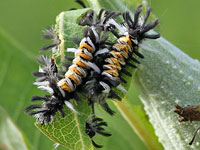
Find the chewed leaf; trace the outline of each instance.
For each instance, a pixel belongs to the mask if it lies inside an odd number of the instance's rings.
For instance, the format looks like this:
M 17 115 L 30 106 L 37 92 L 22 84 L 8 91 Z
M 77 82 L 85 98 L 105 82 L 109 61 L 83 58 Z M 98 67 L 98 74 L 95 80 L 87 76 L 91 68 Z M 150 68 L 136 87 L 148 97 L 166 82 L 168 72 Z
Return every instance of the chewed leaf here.
M 5 149 L 14 150 L 27 150 L 28 148 L 23 135 L 19 129 L 16 126 L 13 122 L 8 115 L 0 105 L 0 149 L 7 150 Z
M 86 121 L 88 118 L 88 114 L 90 113 L 90 109 L 86 102 L 82 101 L 75 105 L 75 110 L 79 111 L 76 113 L 65 107 L 64 111 L 67 115 L 63 118 L 61 118 L 59 113 L 56 115 L 56 119 L 53 121 L 48 125 L 40 125 L 42 124 L 36 122 L 35 124 L 40 130 L 42 132 L 52 140 L 57 143 L 68 148 L 72 150 L 93 150 L 93 147 L 91 141 L 89 137 L 85 132 L 85 127 Z

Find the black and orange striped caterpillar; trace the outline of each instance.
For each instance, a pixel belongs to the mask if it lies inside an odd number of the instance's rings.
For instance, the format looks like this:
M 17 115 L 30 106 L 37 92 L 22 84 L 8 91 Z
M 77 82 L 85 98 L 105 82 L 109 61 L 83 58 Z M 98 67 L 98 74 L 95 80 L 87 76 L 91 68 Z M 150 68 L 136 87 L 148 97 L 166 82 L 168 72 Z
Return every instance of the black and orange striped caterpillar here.
M 102 52 L 98 51 L 93 55 L 95 55 L 94 62 L 101 70 L 100 74 L 95 73 L 91 73 L 91 76 L 86 83 L 86 85 L 88 92 L 89 101 L 92 106 L 94 114 L 94 103 L 98 103 L 102 105 L 105 110 L 110 114 L 113 115 L 114 111 L 109 107 L 106 101 L 106 98 L 114 98 L 120 100 L 122 99 L 112 90 L 117 87 L 124 91 L 124 88 L 120 86 L 121 81 L 125 83 L 128 82 L 119 75 L 123 73 L 131 77 L 131 72 L 126 71 L 126 67 L 129 66 L 136 68 L 136 66 L 130 62 L 132 61 L 137 64 L 141 63 L 136 59 L 136 55 L 141 58 L 145 58 L 142 54 L 138 52 L 138 47 L 142 40 L 146 38 L 151 39 L 156 39 L 161 36 L 158 34 L 150 35 L 145 33 L 147 32 L 155 27 L 158 23 L 158 19 L 154 20 L 150 24 L 146 25 L 147 20 L 150 14 L 151 9 L 148 8 L 142 24 L 139 24 L 139 16 L 142 10 L 142 5 L 138 5 L 134 18 L 134 22 L 131 18 L 129 12 L 123 13 L 124 25 L 123 27 L 112 19 L 109 20 L 105 28 L 107 31 L 111 31 L 117 39 L 115 43 L 106 43 L 111 45 L 107 49 Z M 89 11 L 82 19 L 78 24 L 83 25 L 91 26 L 92 22 L 91 24 L 93 13 Z M 120 36 L 116 30 L 117 29 L 121 34 Z

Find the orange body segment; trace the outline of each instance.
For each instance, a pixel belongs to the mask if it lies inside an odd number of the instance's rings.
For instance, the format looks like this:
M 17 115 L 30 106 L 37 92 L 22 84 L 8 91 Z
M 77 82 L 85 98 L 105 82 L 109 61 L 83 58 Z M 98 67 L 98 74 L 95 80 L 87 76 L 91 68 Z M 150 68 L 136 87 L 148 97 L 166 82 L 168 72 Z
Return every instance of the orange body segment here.
M 71 92 L 71 89 L 64 81 L 61 86 L 62 89 L 68 92 Z
M 93 58 L 87 55 L 81 51 L 78 53 L 77 53 L 75 57 L 81 57 L 87 60 L 91 60 Z
M 118 77 L 119 73 L 118 75 L 118 71 L 114 70 L 105 70 L 103 71 L 115 77 Z
M 76 60 L 73 64 L 79 66 L 83 68 L 88 69 L 88 66 L 85 64 L 83 64 L 85 63 L 81 61 L 81 58 L 80 60 Z
M 114 70 L 118 71 L 117 67 L 113 64 L 107 64 L 103 66 L 105 69 L 112 68 Z
M 124 44 L 126 43 L 130 46 L 128 47 L 132 47 L 132 43 L 129 35 L 125 35 L 127 36 L 123 36 L 118 39 L 119 43 Z
M 73 80 L 76 85 L 80 85 L 80 80 L 78 80 L 78 79 L 74 77 L 72 73 L 68 73 L 70 74 L 66 74 L 65 77 L 65 78 L 69 78 L 69 79 Z
M 121 66 L 116 58 L 112 57 L 110 58 L 109 58 L 113 63 L 113 64 L 117 66 L 118 70 L 121 70 Z
M 80 49 L 86 48 L 88 50 L 92 53 L 94 52 L 94 50 L 91 46 L 86 43 L 82 43 L 79 48 Z
M 80 76 L 82 76 L 82 74 L 78 71 L 76 67 L 72 67 L 68 69 L 72 72 L 74 72 Z

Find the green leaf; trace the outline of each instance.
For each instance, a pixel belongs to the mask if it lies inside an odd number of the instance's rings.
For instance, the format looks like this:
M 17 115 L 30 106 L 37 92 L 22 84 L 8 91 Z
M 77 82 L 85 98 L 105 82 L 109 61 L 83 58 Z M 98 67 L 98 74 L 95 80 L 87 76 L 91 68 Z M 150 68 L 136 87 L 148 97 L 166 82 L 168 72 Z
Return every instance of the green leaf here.
M 78 102 L 76 107 L 74 108 L 80 113 L 75 113 L 68 109 L 64 109 L 64 112 L 67 114 L 65 118 L 61 118 L 59 113 L 56 116 L 56 120 L 51 123 L 48 125 L 42 125 L 39 123 L 35 123 L 36 126 L 46 135 L 52 140 L 57 143 L 66 147 L 69 149 L 76 150 L 93 150 L 93 146 L 89 137 L 85 132 L 85 124 L 91 111 L 87 111 L 91 109 L 90 108 L 87 103 L 86 99 L 82 98 L 82 102 Z
M 23 112 L 23 108 L 28 105 L 30 105 L 30 100 L 31 96 L 41 94 L 41 95 L 45 94 L 36 89 L 32 84 L 35 79 L 31 76 L 31 72 L 37 70 L 38 68 L 34 59 L 36 55 L 33 52 L 34 49 L 38 56 L 38 50 L 42 46 L 44 42 L 39 39 L 39 33 L 44 26 L 50 25 L 50 22 L 46 23 L 43 18 L 47 17 L 46 20 L 54 20 L 50 12 L 44 17 L 44 16 L 39 20 L 40 17 L 36 17 L 36 22 L 41 22 L 37 24 L 37 28 L 34 24 L 28 24 L 29 28 L 35 29 L 31 32 L 25 32 L 27 28 L 23 28 L 23 24 L 18 26 L 17 31 L 20 31 L 19 36 L 23 31 L 23 36 L 20 38 L 14 31 L 14 36 L 9 35 L 6 31 L 10 28 L 5 31 L 1 30 L 2 31 L 0 35 L 1 39 L 1 44 L 0 46 L 2 54 L 1 56 L 6 56 L 1 59 L 1 63 L 0 63 L 3 74 L 1 74 L 1 99 L 7 99 L 0 102 L 6 109 L 12 117 L 16 121 L 18 125 L 24 132 L 28 138 L 29 142 L 31 145 L 31 149 L 53 149 L 53 143 L 36 129 L 32 124 L 35 119 L 27 116 Z M 134 133 L 129 132 L 131 128 L 128 128 L 126 123 L 123 123 L 123 125 L 118 125 L 118 130 L 111 128 L 113 135 L 108 141 L 105 137 L 100 138 L 110 144 L 106 144 L 105 149 L 108 148 L 108 149 L 113 147 L 112 142 L 117 143 L 119 135 L 123 139 L 118 146 L 116 144 L 115 149 L 121 149 L 126 146 L 130 143 L 130 139 L 123 136 L 124 131 L 126 131 L 127 135 L 133 139 L 135 139 L 130 146 L 133 150 L 135 144 L 142 149 L 145 149 L 140 140 L 138 140 Z M 22 17 L 26 18 L 26 14 L 30 18 L 37 14 L 44 15 L 43 10 L 36 13 L 28 13 L 32 11 L 27 11 L 27 13 L 23 13 Z M 110 116 L 108 122 L 113 126 L 122 122 L 120 118 L 112 121 L 111 120 Z M 74 37 L 81 36 L 83 30 L 74 30 L 74 33 L 77 33 L 77 35 L 71 34 L 68 36 Z M 48 10 L 48 7 L 44 4 L 45 10 Z M 73 47 L 75 45 L 69 45 L 69 47 Z M 11 24 L 7 23 L 6 27 Z M 57 148 L 62 149 L 62 146 Z M 46 25 L 41 26 L 42 23 Z M 16 74 L 16 69 L 18 71 Z M 118 136 L 113 136 L 116 134 Z M 17 38 L 19 41 L 16 40 Z M 22 44 L 18 43 L 21 42 Z M 36 4 L 35 9 L 37 5 Z M 68 40 L 71 41 L 71 39 Z
M 151 124 L 149 123 L 142 106 L 140 105 L 133 105 L 129 103 L 127 98 L 124 98 L 123 101 L 125 102 L 116 102 L 114 103 L 117 108 L 126 121 L 128 122 L 130 126 L 136 133 L 147 146 L 152 149 L 162 149 L 162 144 L 161 146 L 158 142 L 157 143 L 158 139 L 154 134 L 154 130 Z
M 1 56 L 0 63 L 0 103 L 6 110 L 11 118 L 26 136 L 32 149 L 41 150 L 39 149 L 50 150 L 54 150 L 53 142 L 43 135 L 33 124 L 35 120 L 34 118 L 30 117 L 23 113 L 23 108 L 26 106 L 31 104 L 30 99 L 32 95 L 43 95 L 43 92 L 40 93 L 32 84 L 35 78 L 31 76 L 31 72 L 37 70 L 38 66 L 34 58 L 40 54 L 39 50 L 46 42 L 40 38 L 42 30 L 54 24 L 56 15 L 62 11 L 67 10 L 73 7 L 77 8 L 79 6 L 72 1 L 69 2 L 65 0 L 61 1 L 38 0 L 34 1 L 21 0 L 19 1 L 8 0 L 4 1 L 1 1 L 0 10 L 0 16 L 1 20 L 0 25 L 5 31 L 0 33 L 0 52 Z M 196 58 L 199 58 L 199 33 L 198 26 L 199 28 L 198 11 L 199 1 L 186 1 L 180 5 L 180 1 L 164 1 L 152 0 L 150 1 L 154 12 L 158 14 L 161 24 L 161 33 L 168 39 L 178 45 L 190 55 Z M 131 150 L 135 148 L 137 150 L 147 149 L 142 144 L 123 120 L 123 118 L 117 116 L 120 114 L 117 112 L 115 116 L 111 117 L 105 117 L 105 120 L 109 122 L 110 131 L 114 135 L 108 138 L 100 137 L 100 140 L 105 140 L 105 145 L 103 149 L 116 149 Z M 133 105 L 141 105 L 137 97 L 137 89 L 130 87 L 128 95 L 129 95 L 129 102 Z M 136 4 L 137 0 L 122 0 L 125 4 L 125 10 L 129 9 L 134 11 Z M 31 53 L 32 57 L 31 60 L 25 53 Z M 179 126 L 186 126 L 191 123 L 185 123 Z M 67 149 L 60 146 L 56 149 Z M 190 132 L 190 136 L 194 132 L 194 128 Z M 195 104 L 200 103 L 197 98 Z M 188 96 L 188 105 L 191 99 Z M 114 7 L 108 5 L 109 9 Z M 187 133 L 183 138 L 189 136 Z M 154 110 L 153 105 L 150 109 Z M 104 144 L 99 141 L 98 144 Z M 176 122 L 178 118 L 175 119 L 174 122 Z M 102 110 L 100 114 L 104 113 Z M 189 89 L 185 92 L 188 93 Z M 117 5 L 114 2 L 113 5 Z M 181 131 L 184 131 L 184 127 Z M 199 141 L 198 139 L 194 141 Z M 191 147 L 187 149 L 192 149 Z
M 96 111 L 97 115 L 105 119 L 104 120 L 108 123 L 108 127 L 105 129 L 108 131 L 113 134 L 111 135 L 113 136 L 106 138 L 102 136 L 96 136 L 95 138 L 95 142 L 104 146 L 102 149 L 103 150 L 111 150 L 109 149 L 118 150 L 122 150 L 120 149 L 129 150 L 147 150 L 148 148 L 143 143 L 137 136 L 136 133 L 133 132 L 131 127 L 123 117 L 122 115 L 117 109 L 112 102 L 108 100 L 109 106 L 117 113 L 113 116 L 111 116 L 103 111 L 103 110 L 97 107 L 96 106 L 97 113 Z
M 24 135 L 21 132 L 10 118 L 3 108 L 0 105 L 0 149 L 4 150 L 8 149 L 11 150 L 27 150 L 28 148 Z

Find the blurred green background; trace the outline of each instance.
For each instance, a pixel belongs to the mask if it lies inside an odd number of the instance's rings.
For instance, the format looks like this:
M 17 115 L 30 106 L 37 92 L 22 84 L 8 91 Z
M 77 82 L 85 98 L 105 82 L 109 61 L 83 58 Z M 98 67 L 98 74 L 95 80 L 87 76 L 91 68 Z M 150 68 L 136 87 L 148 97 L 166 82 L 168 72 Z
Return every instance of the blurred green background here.
M 42 53 L 38 50 L 47 43 L 41 39 L 42 30 L 50 26 L 55 23 L 55 18 L 61 11 L 65 11 L 72 7 L 79 8 L 81 7 L 72 0 L 4 0 L 0 0 L 0 57 L 1 55 L 0 64 L 0 104 L 8 113 L 19 128 L 26 136 L 32 150 L 33 149 L 40 150 L 53 149 L 53 142 L 39 132 L 33 124 L 35 119 L 24 114 L 23 107 L 29 105 L 31 96 L 38 94 L 38 90 L 33 86 L 31 85 L 35 78 L 31 76 L 31 72 L 38 69 L 38 65 L 34 58 Z M 153 9 L 153 13 L 160 19 L 160 26 L 157 31 L 164 37 L 189 55 L 194 58 L 200 59 L 200 29 L 200 1 L 196 0 L 191 1 L 185 0 L 152 0 L 147 2 Z M 126 122 L 122 121 L 120 125 L 111 127 L 109 128 L 118 135 L 118 139 L 112 140 L 106 143 L 107 147 L 112 147 L 113 143 L 121 140 L 117 130 L 122 130 L 127 136 L 123 140 L 125 141 L 135 139 L 132 143 L 137 150 L 144 150 L 148 149 L 136 135 L 132 131 Z M 136 91 L 135 93 L 129 93 L 129 95 L 135 104 L 140 104 Z M 132 146 L 126 145 L 120 149 L 127 150 L 133 150 Z M 118 121 L 123 118 L 118 114 L 115 118 Z M 58 149 L 62 149 L 60 146 Z M 124 145 L 122 144 L 119 147 Z

